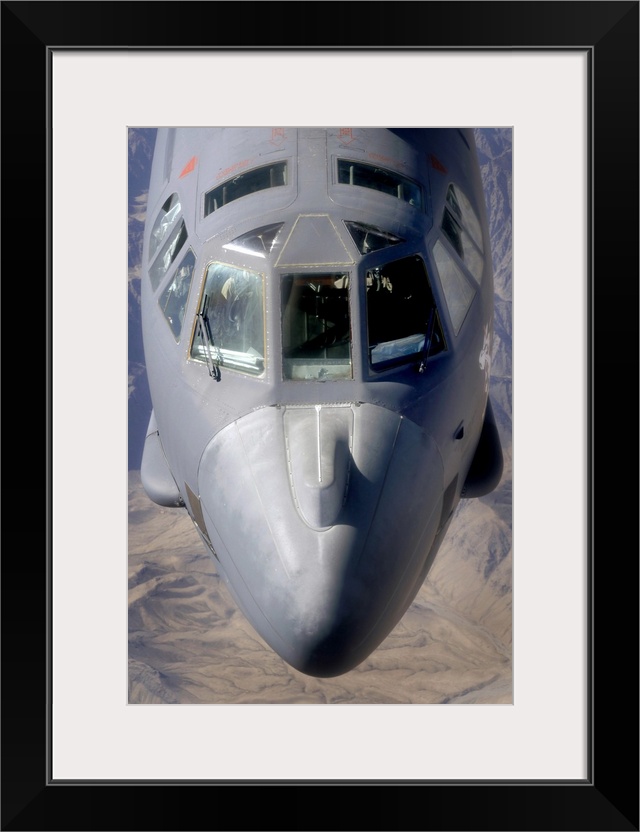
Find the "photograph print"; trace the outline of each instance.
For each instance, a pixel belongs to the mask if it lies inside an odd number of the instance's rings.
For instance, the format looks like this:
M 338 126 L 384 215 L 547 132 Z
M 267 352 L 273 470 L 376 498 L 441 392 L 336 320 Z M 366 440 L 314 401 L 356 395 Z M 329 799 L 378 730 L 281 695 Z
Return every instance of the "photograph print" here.
M 264 127 L 128 128 L 128 440 L 129 704 L 512 704 L 512 312 L 512 132 L 510 128 Z

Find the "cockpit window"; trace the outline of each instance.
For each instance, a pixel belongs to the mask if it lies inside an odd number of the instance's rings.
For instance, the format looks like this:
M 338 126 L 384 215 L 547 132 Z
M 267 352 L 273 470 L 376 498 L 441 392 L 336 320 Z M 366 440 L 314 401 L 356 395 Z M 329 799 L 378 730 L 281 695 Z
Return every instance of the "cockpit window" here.
M 373 226 L 367 224 L 345 220 L 344 223 L 360 253 L 364 255 L 374 251 L 376 251 L 404 242 L 404 238 L 398 236 Z
M 257 168 L 238 175 L 205 193 L 204 212 L 205 217 L 227 204 L 235 200 L 255 192 L 287 184 L 287 163 L 283 161 Z
M 442 231 L 470 272 L 477 282 L 481 283 L 484 263 L 481 226 L 477 216 L 468 199 L 461 190 L 453 185 L 449 185 L 442 222 Z
M 207 363 L 211 376 L 219 376 L 221 366 L 253 375 L 260 375 L 264 370 L 265 361 L 264 316 L 264 282 L 261 274 L 220 263 L 212 263 L 208 267 L 191 349 L 191 358 Z
M 349 287 L 350 279 L 348 273 L 333 273 L 320 275 L 298 274 L 287 274 L 282 277 L 283 375 L 285 379 L 326 381 L 325 380 L 352 378 L 351 337 L 349 302 Z
M 177 257 L 187 238 L 187 233 L 184 220 L 181 220 L 170 236 L 165 245 L 149 269 L 149 276 L 153 290 L 155 291 Z
M 447 195 L 447 202 L 461 219 L 462 223 L 480 250 L 483 251 L 482 232 L 480 222 L 469 200 L 461 189 L 452 184 L 449 187 Z
M 445 350 L 444 335 L 425 266 L 420 256 L 411 256 L 367 271 L 366 278 L 368 344 L 371 367 L 381 369 L 414 360 L 426 365 L 427 358 Z
M 358 162 L 352 160 L 338 159 L 338 183 L 364 187 L 393 196 L 422 210 L 422 193 L 420 185 L 407 178 L 389 170 L 376 166 Z
M 190 248 L 176 271 L 169 284 L 160 297 L 159 304 L 170 326 L 176 341 L 179 339 L 190 288 L 192 275 L 195 264 L 195 255 Z
M 253 230 L 233 239 L 228 243 L 223 245 L 224 249 L 230 250 L 264 259 L 273 249 L 275 243 L 283 223 L 274 223 Z
M 181 205 L 179 201 L 178 195 L 174 193 L 164 203 L 157 217 L 150 235 L 149 246 L 149 261 L 151 261 L 158 250 L 171 226 L 180 213 L 181 209 Z
M 433 253 L 455 334 L 458 334 L 475 295 L 476 291 L 470 279 L 466 277 L 462 270 L 442 242 L 438 240 L 434 246 Z

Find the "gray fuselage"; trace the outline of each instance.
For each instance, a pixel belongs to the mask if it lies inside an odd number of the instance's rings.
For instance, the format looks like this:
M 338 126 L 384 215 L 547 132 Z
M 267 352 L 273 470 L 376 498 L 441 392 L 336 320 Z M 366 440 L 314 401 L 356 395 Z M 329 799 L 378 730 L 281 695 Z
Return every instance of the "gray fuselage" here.
M 146 363 L 153 408 L 142 465 L 143 485 L 156 503 L 186 507 L 241 610 L 264 640 L 290 665 L 312 676 L 336 676 L 360 664 L 393 629 L 419 591 L 461 496 L 491 408 L 488 404 L 493 313 L 493 277 L 484 197 L 472 130 L 443 129 L 277 128 L 160 128 L 152 168 L 143 251 L 142 320 Z M 474 496 L 497 485 L 499 448 L 493 447 L 492 474 Z

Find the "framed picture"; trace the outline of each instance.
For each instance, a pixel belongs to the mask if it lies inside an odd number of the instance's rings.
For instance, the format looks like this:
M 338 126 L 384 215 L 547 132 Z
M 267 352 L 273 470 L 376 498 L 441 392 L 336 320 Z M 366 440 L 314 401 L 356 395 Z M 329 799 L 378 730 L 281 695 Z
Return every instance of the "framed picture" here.
M 629 241 L 637 240 L 638 3 L 305 3 L 130 3 L 33 4 L 2 3 L 5 88 L 18 93 L 19 129 L 5 129 L 6 238 L 14 251 L 29 252 L 41 241 L 40 262 L 46 264 L 46 527 L 42 558 L 4 558 L 4 716 L 3 829 L 34 829 L 327 828 L 400 829 L 638 829 L 637 708 L 637 558 L 618 557 L 613 541 L 638 541 L 620 508 L 622 485 L 616 439 L 625 434 L 630 386 L 619 378 L 637 348 L 637 245 L 628 268 Z M 428 107 L 437 121 L 514 129 L 514 293 L 516 385 L 514 400 L 514 704 L 454 706 L 128 706 L 126 665 L 126 525 L 122 471 L 126 454 L 126 401 L 121 384 L 127 344 L 124 285 L 126 130 L 133 125 L 229 123 L 239 101 L 252 111 L 246 122 L 302 123 L 343 121 L 351 109 L 361 123 L 432 124 L 428 113 L 408 118 L 406 109 Z M 396 81 L 398 96 L 379 101 L 381 64 Z M 212 16 L 212 44 L 202 44 L 205 8 Z M 612 649 L 622 642 L 625 686 Z M 620 743 L 631 741 L 631 764 L 619 752 Z M 631 430 L 638 424 L 634 383 Z M 355 106 L 358 97 L 367 98 L 367 112 Z M 221 71 L 209 78 L 207 64 Z
M 128 127 L 128 248 L 129 704 L 346 704 L 353 705 L 512 704 L 512 438 L 512 129 L 286 127 L 164 128 Z M 197 443 L 199 418 L 227 431 L 220 421 L 250 389 L 264 406 L 278 400 L 280 408 L 261 407 L 251 419 L 279 418 L 257 431 L 264 441 L 251 466 L 259 465 L 261 500 L 252 504 L 252 476 L 242 486 L 244 450 L 227 450 L 228 471 L 208 487 L 195 485 L 204 469 L 170 477 L 161 493 L 148 465 L 160 435 L 146 428 L 167 418 L 158 400 L 169 378 L 178 436 Z M 408 420 L 432 436 L 461 432 L 466 458 L 475 453 L 483 422 L 472 423 L 473 401 L 487 396 L 496 442 L 482 444 L 494 480 L 474 487 L 450 467 L 459 465 L 461 440 L 443 444 L 449 498 L 432 513 L 428 493 L 439 501 L 445 489 L 436 485 L 440 460 L 417 463 L 417 451 L 406 453 L 395 487 L 384 473 L 384 497 L 363 488 L 356 471 L 374 471 L 364 437 L 372 430 L 375 459 L 386 458 L 385 428 L 372 420 L 385 396 L 387 413 L 399 412 L 400 401 L 380 383 L 393 381 L 423 404 Z M 325 146 L 312 215 L 291 202 L 304 165 L 316 165 L 305 153 L 320 142 Z M 468 235 L 463 249 L 454 224 L 440 230 L 451 181 L 479 207 L 463 202 L 467 226 L 484 244 L 481 251 Z M 162 245 L 151 243 L 154 279 L 165 265 L 165 249 L 176 254 L 154 292 L 142 269 L 144 228 L 158 216 Z M 226 180 L 210 193 L 225 203 L 204 215 L 208 232 L 194 232 L 190 203 L 201 204 L 194 190 L 203 179 Z M 441 373 L 452 366 L 471 395 L 468 372 L 477 382 L 466 413 L 447 405 Z M 447 293 L 438 295 L 438 316 L 450 315 L 446 339 L 439 319 L 433 347 L 424 346 L 429 314 L 425 288 L 447 278 Z M 151 165 L 166 156 L 166 140 L 173 142 L 174 171 L 159 201 L 150 191 Z M 216 347 L 206 348 L 195 318 L 199 297 L 213 298 L 208 317 Z M 313 457 L 314 470 L 292 481 L 290 473 L 320 445 L 323 487 L 316 489 L 318 456 Z M 214 250 L 212 222 L 222 235 L 246 221 L 252 230 Z M 203 389 L 206 407 L 177 392 L 184 373 Z M 434 544 L 402 545 L 416 525 L 430 522 Z M 340 424 L 344 480 L 332 479 L 336 424 Z M 318 255 L 321 264 L 291 272 L 289 251 L 297 244 L 303 259 Z M 371 584 L 362 572 L 345 582 L 336 579 L 352 555 L 371 577 Z M 142 343 L 142 321 L 157 322 L 158 351 Z M 341 264 L 338 288 L 328 284 L 327 249 Z M 385 519 L 379 531 L 370 530 L 364 506 L 373 504 Z M 275 83 L 281 67 L 260 59 L 262 83 Z M 283 363 L 274 344 L 285 321 L 290 343 Z M 361 186 L 339 181 L 346 155 Z M 379 90 L 392 80 L 383 60 L 377 80 L 361 65 Z M 460 302 L 459 277 L 467 262 L 468 307 Z M 374 619 L 376 638 L 363 643 L 362 617 Z M 450 260 L 447 233 L 456 241 L 466 260 Z M 252 603 L 258 587 L 269 588 L 257 617 Z M 228 298 L 235 281 L 254 303 Z M 243 54 L 233 77 L 253 75 Z M 475 177 L 453 168 L 465 153 Z M 367 331 L 352 312 L 366 302 Z M 288 408 L 303 387 L 307 408 Z M 226 521 L 238 510 L 246 517 L 240 528 Z M 234 565 L 224 566 L 227 551 L 244 575 L 239 585 Z M 241 529 L 250 529 L 250 538 L 229 548 Z M 466 338 L 466 362 L 452 355 Z M 271 227 L 255 236 L 267 209 Z M 317 498 L 327 508 L 318 531 Z M 313 593 L 305 595 L 305 569 L 312 576 Z M 371 368 L 361 349 L 372 339 Z M 274 637 L 268 616 L 281 620 L 273 628 L 289 637 Z M 273 548 L 274 517 L 283 533 Z M 152 371 L 154 353 L 162 356 L 160 373 Z M 177 498 L 174 482 L 192 483 Z M 281 291 L 290 301 L 281 319 Z M 424 245 L 425 233 L 445 239 Z M 173 444 L 167 432 L 161 441 L 164 451 Z M 340 637 L 328 643 L 327 632 L 338 629 Z M 226 526 L 222 541 L 215 538 L 219 524 Z M 310 249 L 310 235 L 325 242 Z M 440 516 L 448 527 L 435 535 Z M 228 310 L 249 309 L 241 318 Z M 290 612 L 302 608 L 299 623 Z M 225 506 L 218 520 L 210 513 Z M 461 389 L 449 379 L 447 390 Z

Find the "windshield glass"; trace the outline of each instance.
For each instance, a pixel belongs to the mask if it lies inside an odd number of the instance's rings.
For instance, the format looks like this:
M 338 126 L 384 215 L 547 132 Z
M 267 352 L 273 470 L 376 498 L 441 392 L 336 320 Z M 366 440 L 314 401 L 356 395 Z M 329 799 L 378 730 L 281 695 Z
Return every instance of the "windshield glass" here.
M 442 230 L 459 257 L 465 264 L 477 282 L 481 284 L 484 266 L 482 239 L 482 234 L 479 221 L 468 199 L 460 190 L 451 185 L 448 191 L 442 222 Z
M 308 380 L 321 380 L 352 378 L 351 335 L 349 305 L 349 275 L 345 273 L 319 275 L 297 274 L 284 275 L 282 281 L 283 303 L 283 375 L 285 379 Z
M 179 225 L 175 229 L 162 250 L 149 269 L 149 277 L 153 290 L 156 291 L 162 280 L 180 252 L 187 238 L 187 233 L 184 220 L 181 220 Z
M 192 275 L 195 264 L 195 255 L 190 248 L 175 273 L 173 278 L 159 299 L 159 304 L 172 330 L 175 340 L 179 340 L 189 293 Z
M 262 275 L 221 263 L 213 263 L 208 266 L 202 299 L 198 312 L 207 327 L 196 327 L 190 356 L 197 360 L 255 375 L 261 374 L 264 370 L 265 341 L 264 336 L 264 287 Z
M 149 259 L 151 260 L 159 248 L 165 237 L 168 230 L 181 211 L 181 206 L 177 194 L 172 194 L 163 205 L 157 217 L 152 230 L 149 242 Z
M 425 358 L 425 354 L 433 356 L 445 349 L 443 333 L 424 263 L 419 256 L 412 256 L 366 271 L 368 343 L 371 367 L 381 369 L 411 360 Z

